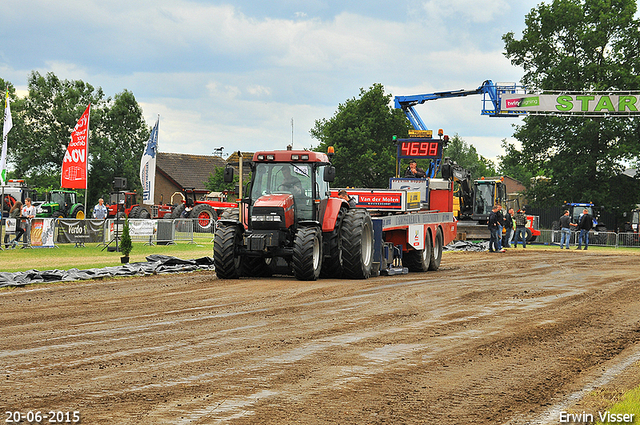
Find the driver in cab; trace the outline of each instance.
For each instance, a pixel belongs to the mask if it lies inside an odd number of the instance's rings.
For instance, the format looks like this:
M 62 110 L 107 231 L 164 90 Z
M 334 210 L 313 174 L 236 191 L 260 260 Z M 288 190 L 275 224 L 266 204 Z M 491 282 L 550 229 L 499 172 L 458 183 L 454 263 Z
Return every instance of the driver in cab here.
M 287 191 L 291 193 L 295 196 L 303 195 L 304 193 L 301 182 L 299 178 L 291 175 L 289 166 L 284 166 L 282 169 L 284 180 L 280 185 L 278 189 L 283 191 Z

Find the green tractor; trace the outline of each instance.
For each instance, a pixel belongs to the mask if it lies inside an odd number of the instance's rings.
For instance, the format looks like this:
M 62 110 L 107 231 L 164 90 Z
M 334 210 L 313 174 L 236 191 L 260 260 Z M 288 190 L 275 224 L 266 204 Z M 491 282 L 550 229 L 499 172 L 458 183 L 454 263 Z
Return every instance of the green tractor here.
M 53 190 L 47 194 L 47 200 L 37 207 L 37 217 L 66 218 L 84 219 L 85 215 L 84 206 L 77 201 L 77 193 L 73 191 L 63 190 Z

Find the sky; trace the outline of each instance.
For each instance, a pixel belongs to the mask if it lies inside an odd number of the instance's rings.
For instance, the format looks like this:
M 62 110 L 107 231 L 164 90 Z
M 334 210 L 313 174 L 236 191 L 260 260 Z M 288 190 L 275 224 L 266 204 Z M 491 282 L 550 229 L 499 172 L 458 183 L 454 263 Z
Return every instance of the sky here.
M 53 72 L 59 79 L 80 80 L 103 89 L 108 97 L 129 89 L 134 94 L 150 127 L 160 115 L 158 151 L 206 155 L 223 146 L 224 157 L 235 151 L 252 152 L 265 149 L 283 149 L 293 142 L 294 148 L 310 148 L 320 143 L 308 133 L 317 120 L 332 118 L 340 104 L 379 82 L 394 97 L 479 87 L 483 81 L 518 82 L 524 73 L 504 57 L 503 34 L 513 32 L 520 39 L 526 14 L 541 0 L 341 0 L 243 0 L 231 1 L 183 0 L 10 0 L 0 0 L 3 22 L 0 28 L 0 77 L 14 85 L 20 96 L 26 95 L 28 74 Z M 429 129 L 442 129 L 451 137 L 456 134 L 475 147 L 479 154 L 493 160 L 502 153 L 501 140 L 513 141 L 513 125 L 521 123 L 520 118 L 494 118 L 480 115 L 482 95 L 429 101 L 416 109 Z

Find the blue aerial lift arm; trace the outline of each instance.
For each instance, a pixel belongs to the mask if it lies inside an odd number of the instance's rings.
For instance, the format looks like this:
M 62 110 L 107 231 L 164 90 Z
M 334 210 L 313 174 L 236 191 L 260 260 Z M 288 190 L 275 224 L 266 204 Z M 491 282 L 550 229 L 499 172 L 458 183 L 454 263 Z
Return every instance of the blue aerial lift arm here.
M 426 126 L 415 109 L 413 107 L 431 100 L 436 100 L 445 98 L 462 97 L 481 94 L 483 95 L 483 102 L 482 115 L 497 116 L 507 116 L 522 115 L 521 111 L 515 112 L 505 111 L 501 111 L 500 98 L 501 95 L 507 93 L 511 94 L 523 90 L 522 87 L 515 84 L 499 85 L 490 80 L 486 80 L 477 88 L 473 90 L 461 90 L 447 91 L 416 95 L 406 96 L 395 96 L 394 103 L 395 108 L 403 110 L 413 126 L 417 130 L 429 130 Z

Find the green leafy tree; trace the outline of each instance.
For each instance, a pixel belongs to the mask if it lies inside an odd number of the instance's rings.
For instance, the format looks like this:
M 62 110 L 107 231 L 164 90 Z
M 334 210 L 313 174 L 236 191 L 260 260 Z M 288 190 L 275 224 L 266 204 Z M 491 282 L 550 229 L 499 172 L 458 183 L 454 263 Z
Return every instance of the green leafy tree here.
M 74 127 L 89 103 L 91 103 L 89 150 L 89 199 L 96 199 L 109 193 L 114 176 L 127 177 L 130 189 L 140 189 L 139 174 L 139 163 L 150 129 L 144 121 L 141 109 L 132 93 L 126 90 L 112 98 L 105 97 L 103 91 L 81 81 L 60 80 L 54 73 L 48 73 L 44 76 L 37 72 L 31 72 L 28 81 L 29 95 L 11 104 L 14 126 L 8 146 L 8 159 L 15 168 L 13 175 L 26 179 L 30 186 L 59 188 L 62 162 Z
M 490 160 L 478 154 L 474 146 L 467 144 L 457 133 L 450 140 L 443 152 L 443 158 L 448 157 L 462 167 L 470 171 L 472 178 L 475 179 L 485 176 L 487 177 L 496 175 L 495 164 Z
M 637 53 L 640 42 L 640 24 L 634 17 L 636 10 L 636 0 L 554 0 L 549 4 L 541 3 L 525 17 L 526 28 L 518 41 L 512 32 L 503 36 L 507 56 L 514 65 L 521 66 L 525 72 L 522 82 L 531 89 L 546 90 L 598 91 L 603 90 L 638 90 L 640 86 L 640 59 Z M 529 116 L 513 135 L 522 143 L 522 150 L 509 146 L 501 160 L 501 168 L 512 168 L 520 162 L 523 171 L 537 177 L 542 169 L 549 184 L 534 184 L 528 196 L 535 205 L 557 205 L 561 200 L 574 201 L 590 201 L 607 206 L 617 205 L 623 210 L 638 202 L 637 195 L 618 200 L 611 188 L 612 180 L 625 168 L 625 164 L 636 162 L 640 151 L 640 118 Z
M 232 183 L 224 183 L 224 167 L 216 167 L 214 173 L 210 173 L 208 180 L 205 183 L 205 187 L 210 191 L 223 192 L 221 191 L 229 190 L 233 191 L 236 185 L 239 181 L 239 176 L 236 174 L 234 174 Z
M 311 136 L 321 142 L 314 150 L 326 152 L 329 145 L 335 148 L 335 155 L 332 161 L 337 170 L 334 187 L 363 187 L 380 188 L 387 187 L 389 178 L 395 176 L 396 145 L 392 142 L 393 136 L 406 137 L 411 127 L 403 112 L 390 106 L 391 94 L 385 94 L 382 84 L 375 84 L 367 90 L 361 89 L 359 96 L 348 100 L 339 106 L 332 118 L 316 120 L 314 128 L 310 130 Z

